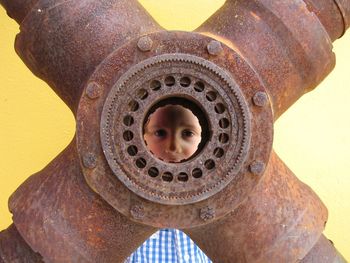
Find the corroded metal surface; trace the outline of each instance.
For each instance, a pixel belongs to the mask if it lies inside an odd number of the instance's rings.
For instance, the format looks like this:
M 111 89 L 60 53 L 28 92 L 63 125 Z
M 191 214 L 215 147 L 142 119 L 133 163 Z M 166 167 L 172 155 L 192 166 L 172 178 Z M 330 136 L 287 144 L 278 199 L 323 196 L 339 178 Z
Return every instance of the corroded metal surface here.
M 314 262 L 331 263 L 345 263 L 347 262 L 337 251 L 331 241 L 327 239 L 324 235 L 321 235 L 321 236 L 316 244 L 304 258 L 297 262 L 304 263 Z
M 12 225 L 7 229 L 0 232 L 0 263 L 7 263 L 9 262 L 14 263 L 42 263 L 42 257 L 38 254 L 33 251 L 30 247 L 23 239 L 19 233 L 14 225 Z
M 234 49 L 239 51 L 242 56 L 252 65 L 267 85 L 273 104 L 275 118 L 277 118 L 293 104 L 298 98 L 318 85 L 334 67 L 335 59 L 332 49 L 331 41 L 326 31 L 316 16 L 307 9 L 305 4 L 302 0 L 286 1 L 264 0 L 256 1 L 230 0 L 220 9 L 195 31 L 216 37 L 222 40 Z
M 98 64 L 111 52 L 129 40 L 140 35 L 161 30 L 160 26 L 154 21 L 136 0 L 120 0 L 116 1 L 110 0 L 99 1 L 91 0 L 78 1 L 56 0 L 38 0 L 34 6 L 27 4 L 25 9 L 18 8 L 18 0 L 14 9 L 8 12 L 15 12 L 19 10 L 28 12 L 21 24 L 21 31 L 16 38 L 15 49 L 24 62 L 33 73 L 48 83 L 51 87 L 75 113 L 81 93 L 81 87 Z M 12 5 L 11 1 L 2 0 L 3 6 Z M 137 16 L 132 15 L 137 12 Z
M 189 54 L 167 54 L 156 56 L 132 67 L 119 79 L 110 92 L 105 102 L 101 120 L 101 137 L 104 153 L 111 168 L 121 181 L 137 194 L 149 200 L 166 204 L 185 204 L 197 202 L 207 198 L 217 193 L 229 184 L 240 170 L 248 154 L 251 134 L 249 109 L 239 88 L 231 76 L 211 62 Z M 143 132 L 138 131 L 138 127 L 143 127 L 148 112 L 155 103 L 165 100 L 171 103 L 170 96 L 175 103 L 189 102 L 204 110 L 203 116 L 208 116 L 208 123 L 204 129 L 209 130 L 204 148 L 199 155 L 183 164 L 176 163 L 172 165 L 158 161 L 144 146 Z M 225 156 L 217 157 L 213 154 L 216 148 L 225 153 Z M 157 90 L 151 89 L 155 83 L 159 83 L 161 87 Z M 187 181 L 179 180 L 180 171 L 183 179 L 186 173 Z M 125 163 L 134 163 L 134 166 L 125 167 Z M 222 105 L 222 112 L 218 112 L 218 105 Z M 129 148 L 138 149 L 130 154 Z M 158 175 L 151 173 L 158 170 Z M 132 123 L 125 121 L 133 119 Z M 221 170 L 216 169 L 221 166 Z
M 0 0 L 10 16 L 21 24 L 21 31 L 16 40 L 16 50 L 33 73 L 45 80 L 72 109 L 77 118 L 77 136 L 66 150 L 41 171 L 27 180 L 11 197 L 10 204 L 15 226 L 0 234 L 0 262 L 12 262 L 16 254 L 27 253 L 35 260 L 39 257 L 32 251 L 38 251 L 46 262 L 121 262 L 159 227 L 182 227 L 215 262 L 344 262 L 322 234 L 327 218 L 326 208 L 310 188 L 301 183 L 274 153 L 270 156 L 272 144 L 273 122 L 301 96 L 318 85 L 334 67 L 335 57 L 332 51 L 332 41 L 342 36 L 350 24 L 350 0 L 291 0 L 287 1 L 261 0 L 256 1 L 228 0 L 223 7 L 194 32 L 168 32 L 163 30 L 135 0 L 78 0 L 72 1 L 58 0 Z M 167 163 L 153 156 L 148 150 L 143 139 L 144 122 L 157 105 L 190 104 L 205 132 L 203 141 L 194 157 L 179 163 Z
M 10 210 L 13 214 L 13 220 L 19 232 L 26 240 L 33 250 L 39 251 L 45 262 L 122 262 L 156 230 L 151 227 L 137 224 L 126 218 L 111 207 L 88 187 L 83 177 L 76 153 L 75 140 L 66 149 L 44 169 L 31 177 L 11 196 L 9 204 Z
M 220 55 L 210 55 L 207 47 L 214 39 L 196 33 L 178 32 L 160 32 L 148 35 L 153 43 L 153 48 L 147 52 L 137 51 L 138 38 L 132 41 L 114 52 L 99 66 L 86 84 L 86 90 L 91 85 L 100 87 L 101 93 L 97 99 L 92 99 L 88 96 L 83 96 L 80 102 L 77 118 L 77 137 L 79 153 L 83 163 L 86 156 L 96 156 L 93 169 L 83 165 L 83 171 L 89 185 L 117 210 L 139 222 L 159 227 L 187 228 L 208 223 L 227 214 L 244 200 L 259 182 L 269 158 L 272 145 L 272 130 L 273 116 L 268 98 L 265 105 L 256 105 L 253 100 L 257 93 L 266 94 L 266 90 L 256 73 L 239 55 L 224 44 Z M 209 136 L 201 152 L 187 162 L 173 164 L 164 162 L 153 156 L 148 150 L 142 138 L 143 123 L 151 107 L 165 99 L 171 99 L 183 98 L 197 105 L 203 112 L 208 122 Z M 202 208 L 210 206 L 216 209 L 215 217 L 211 220 L 204 220 L 199 216 Z M 143 218 L 134 218 L 130 211 L 134 205 L 143 208 Z M 262 163 L 260 174 L 250 167 L 256 163 Z M 177 180 L 180 173 L 188 175 L 188 181 Z M 163 180 L 163 174 L 176 177 L 171 180 Z M 125 200 L 132 200 L 132 206 Z M 136 194 L 131 194 L 130 189 Z
M 222 219 L 202 227 L 184 230 L 191 237 L 209 257 L 220 263 L 243 262 L 277 262 L 294 262 L 298 259 L 304 257 L 317 241 L 323 230 L 327 217 L 327 210 L 313 191 L 307 186 L 299 181 L 277 156 L 273 153 L 261 182 L 247 200 L 231 213 Z

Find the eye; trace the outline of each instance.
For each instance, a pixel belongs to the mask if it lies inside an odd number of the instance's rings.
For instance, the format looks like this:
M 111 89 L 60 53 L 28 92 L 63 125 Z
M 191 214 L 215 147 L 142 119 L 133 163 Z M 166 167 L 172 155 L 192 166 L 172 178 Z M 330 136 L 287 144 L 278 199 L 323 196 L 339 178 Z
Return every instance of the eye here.
M 186 138 L 187 137 L 192 137 L 196 134 L 190 130 L 183 130 L 182 132 L 182 136 Z
M 167 133 L 166 132 L 165 130 L 161 129 L 157 130 L 154 132 L 154 134 L 155 136 L 160 137 L 165 137 Z

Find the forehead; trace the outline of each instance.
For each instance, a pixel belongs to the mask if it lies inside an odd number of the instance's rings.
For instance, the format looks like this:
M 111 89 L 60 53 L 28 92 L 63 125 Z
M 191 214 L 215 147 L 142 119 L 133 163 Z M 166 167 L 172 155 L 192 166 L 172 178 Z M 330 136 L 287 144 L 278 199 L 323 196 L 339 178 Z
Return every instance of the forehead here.
M 149 116 L 149 123 L 147 123 L 151 126 L 177 126 L 182 125 L 200 127 L 198 119 L 190 110 L 179 105 L 168 105 L 157 109 L 154 113 Z

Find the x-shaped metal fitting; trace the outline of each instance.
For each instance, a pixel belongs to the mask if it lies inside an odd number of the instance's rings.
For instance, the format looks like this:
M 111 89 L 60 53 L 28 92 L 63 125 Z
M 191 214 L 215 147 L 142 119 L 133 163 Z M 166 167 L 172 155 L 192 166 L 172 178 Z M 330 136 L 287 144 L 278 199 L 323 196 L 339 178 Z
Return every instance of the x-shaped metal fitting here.
M 255 0 L 230 0 L 202 25 L 193 32 L 167 31 L 160 27 L 135 0 L 1 0 L 9 15 L 22 25 L 16 40 L 16 51 L 33 73 L 47 82 L 72 110 L 77 121 L 77 133 L 70 145 L 43 170 L 29 178 L 11 197 L 10 204 L 14 225 L 0 235 L 0 262 L 10 262 L 15 257 L 27 258 L 31 262 L 122 262 L 158 228 L 179 228 L 186 232 L 214 262 L 344 262 L 334 248 L 322 234 L 327 218 L 327 210 L 313 191 L 298 180 L 272 150 L 273 122 L 305 93 L 316 87 L 331 71 L 336 63 L 331 43 L 343 35 L 350 23 L 350 0 Z M 189 105 L 200 121 L 205 139 L 195 157 L 180 163 L 168 163 L 157 158 L 148 150 L 143 138 L 143 128 L 149 112 L 157 106 L 176 103 Z

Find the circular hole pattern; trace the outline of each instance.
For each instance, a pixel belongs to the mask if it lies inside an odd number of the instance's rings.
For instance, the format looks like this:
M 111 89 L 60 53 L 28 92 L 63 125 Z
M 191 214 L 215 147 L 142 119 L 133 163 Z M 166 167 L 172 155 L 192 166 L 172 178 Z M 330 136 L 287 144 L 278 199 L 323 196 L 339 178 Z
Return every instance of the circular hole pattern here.
M 213 91 L 211 91 L 206 94 L 206 99 L 211 102 L 215 101 L 217 97 L 217 93 Z
M 147 164 L 146 160 L 143 158 L 138 158 L 136 161 L 136 166 L 141 169 L 145 167 Z
M 199 81 L 195 83 L 194 86 L 194 90 L 198 92 L 203 92 L 205 88 L 205 86 L 203 82 Z
M 148 171 L 148 175 L 154 178 L 158 176 L 159 174 L 159 170 L 155 167 L 151 167 Z
M 148 93 L 147 90 L 143 89 L 139 89 L 141 90 L 138 90 L 137 95 L 141 100 L 143 100 L 147 98 L 148 97 Z
M 221 148 L 216 148 L 214 151 L 214 156 L 218 158 L 221 158 L 224 154 L 224 150 Z
M 168 172 L 164 172 L 166 173 L 163 173 L 162 178 L 162 180 L 166 182 L 170 182 L 173 181 L 173 177 L 172 173 Z
M 195 168 L 194 170 L 193 168 L 192 175 L 194 178 L 201 178 L 203 175 L 203 173 L 201 169 L 197 168 Z
M 226 118 L 222 118 L 221 120 L 220 118 L 219 125 L 220 127 L 224 129 L 228 128 L 230 123 L 228 119 Z
M 182 77 L 180 80 L 180 85 L 183 87 L 189 87 L 191 83 L 191 79 L 188 77 Z
M 185 182 L 187 182 L 189 178 L 188 174 L 183 172 L 181 172 L 178 176 L 178 181 Z
M 132 116 L 128 115 L 124 117 L 123 122 L 126 126 L 132 126 L 134 123 L 134 118 Z
M 138 110 L 139 108 L 139 103 L 136 101 L 134 100 L 129 102 L 129 107 L 130 111 L 133 111 L 134 112 Z
M 174 86 L 175 84 L 175 78 L 173 76 L 169 76 L 165 78 L 165 85 L 168 86 Z
M 211 170 L 215 168 L 215 164 L 214 160 L 210 159 L 206 161 L 204 165 L 205 165 L 205 167 L 209 170 Z
M 155 91 L 159 90 L 160 89 L 162 85 L 160 81 L 156 80 L 153 80 L 150 84 L 150 88 Z
M 132 132 L 130 131 L 126 131 L 123 133 L 123 137 L 125 141 L 131 141 L 132 140 L 134 136 Z
M 229 135 L 225 133 L 221 133 L 219 136 L 219 141 L 223 144 L 227 143 L 229 140 Z
M 225 112 L 225 106 L 221 103 L 217 103 L 219 104 L 216 104 L 215 108 L 215 112 L 219 114 L 221 114 Z
M 132 145 L 128 147 L 127 150 L 127 151 L 130 156 L 135 156 L 138 152 L 138 148 L 134 145 Z

